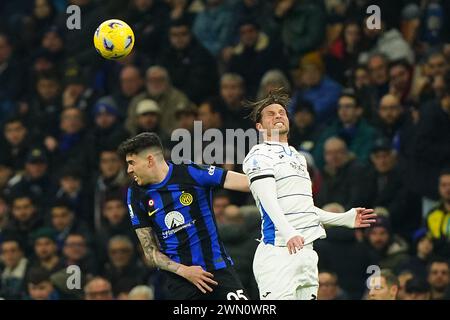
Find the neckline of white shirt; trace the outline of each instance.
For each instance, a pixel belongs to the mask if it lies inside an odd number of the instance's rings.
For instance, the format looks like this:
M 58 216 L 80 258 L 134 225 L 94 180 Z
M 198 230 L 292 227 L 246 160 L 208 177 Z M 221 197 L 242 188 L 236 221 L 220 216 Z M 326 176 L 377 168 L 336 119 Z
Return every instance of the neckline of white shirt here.
M 265 140 L 264 143 L 271 144 L 275 144 L 280 145 L 285 147 L 289 147 L 289 144 L 287 142 L 283 142 L 275 141 Z

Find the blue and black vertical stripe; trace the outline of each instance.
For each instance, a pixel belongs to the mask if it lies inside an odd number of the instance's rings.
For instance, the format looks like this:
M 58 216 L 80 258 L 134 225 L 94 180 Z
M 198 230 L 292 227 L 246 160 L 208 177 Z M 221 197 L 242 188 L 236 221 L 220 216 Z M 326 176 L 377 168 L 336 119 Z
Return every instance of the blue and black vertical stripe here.
M 221 176 L 211 177 L 206 172 L 199 172 L 199 167 L 190 168 L 191 165 L 174 165 L 170 177 L 165 184 L 153 189 L 151 185 L 145 188 L 139 186 L 141 197 L 140 202 L 146 204 L 150 198 L 154 203 L 153 208 L 158 209 L 158 214 L 148 215 L 147 210 L 143 210 L 139 219 L 149 221 L 151 226 L 158 238 L 161 251 L 174 261 L 187 265 L 198 265 L 207 270 L 217 270 L 231 266 L 233 262 L 226 252 L 224 247 L 219 238 L 212 205 L 212 189 L 208 184 L 215 178 L 218 186 L 225 178 Z M 185 228 L 179 228 L 175 233 L 168 235 L 167 231 L 172 230 L 166 225 L 165 216 L 172 211 L 182 213 L 185 223 L 192 223 Z M 189 205 L 180 204 L 180 197 L 183 192 L 191 193 L 193 200 Z M 195 176 L 198 171 L 200 176 Z M 207 179 L 206 183 L 201 183 Z

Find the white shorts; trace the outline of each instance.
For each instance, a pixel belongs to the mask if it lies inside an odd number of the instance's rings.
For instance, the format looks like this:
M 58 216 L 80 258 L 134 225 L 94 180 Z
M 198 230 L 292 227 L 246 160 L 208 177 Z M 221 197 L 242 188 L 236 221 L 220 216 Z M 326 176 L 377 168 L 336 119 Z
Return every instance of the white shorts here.
M 258 245 L 253 262 L 253 270 L 258 286 L 261 300 L 313 300 L 317 299 L 318 282 L 318 255 L 313 249 L 312 244 L 307 245 L 300 250 L 295 254 L 290 255 L 288 251 L 287 247 L 278 247 L 268 244 L 261 243 Z

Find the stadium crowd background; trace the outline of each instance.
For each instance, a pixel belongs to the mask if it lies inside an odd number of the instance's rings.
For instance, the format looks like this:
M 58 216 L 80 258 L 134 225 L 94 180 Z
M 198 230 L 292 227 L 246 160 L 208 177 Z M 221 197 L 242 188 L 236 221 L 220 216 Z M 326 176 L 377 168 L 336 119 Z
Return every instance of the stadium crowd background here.
M 157 132 L 169 150 L 171 131 L 178 128 L 192 129 L 194 119 L 202 120 L 203 129 L 248 128 L 254 127 L 245 116 L 250 112 L 241 106 L 245 99 L 258 99 L 270 90 L 281 86 L 292 96 L 290 144 L 303 151 L 308 160 L 316 205 L 338 213 L 355 206 L 374 207 L 379 216 L 374 227 L 364 231 L 333 227 L 327 229 L 328 238 L 314 243 L 319 254 L 320 282 L 319 299 L 366 299 L 367 267 L 373 264 L 392 271 L 399 279 L 399 299 L 427 292 L 434 299 L 449 298 L 450 172 L 450 108 L 450 2 L 429 0 L 376 1 L 354 0 L 193 0 L 23 0 L 0 2 L 0 298 L 9 299 L 165 299 L 164 279 L 161 274 L 145 266 L 137 239 L 130 226 L 124 195 L 129 182 L 124 164 L 115 151 L 121 140 L 143 131 Z M 261 223 L 251 195 L 218 191 L 213 200 L 219 232 L 245 286 L 253 298 L 259 297 L 251 266 Z M 104 19 L 121 18 L 132 26 L 137 40 L 132 54 L 120 62 L 100 59 L 92 44 L 93 31 Z M 72 3 L 81 7 L 81 30 L 67 30 L 65 9 Z M 366 7 L 372 3 L 381 6 L 382 29 L 368 30 Z M 77 264 L 82 272 L 82 289 L 68 290 L 66 266 Z M 225 167 L 241 170 L 230 163 Z

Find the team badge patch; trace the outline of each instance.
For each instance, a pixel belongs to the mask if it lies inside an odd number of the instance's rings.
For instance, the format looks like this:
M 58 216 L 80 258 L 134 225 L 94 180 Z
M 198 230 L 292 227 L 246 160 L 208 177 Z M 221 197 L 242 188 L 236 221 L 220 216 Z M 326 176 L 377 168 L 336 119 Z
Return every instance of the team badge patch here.
M 150 207 L 154 206 L 154 202 L 153 199 L 150 199 L 148 202 L 148 206 Z
M 190 193 L 184 192 L 180 195 L 179 199 L 180 203 L 185 206 L 186 206 L 190 205 L 193 201 L 193 197 Z

